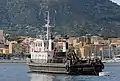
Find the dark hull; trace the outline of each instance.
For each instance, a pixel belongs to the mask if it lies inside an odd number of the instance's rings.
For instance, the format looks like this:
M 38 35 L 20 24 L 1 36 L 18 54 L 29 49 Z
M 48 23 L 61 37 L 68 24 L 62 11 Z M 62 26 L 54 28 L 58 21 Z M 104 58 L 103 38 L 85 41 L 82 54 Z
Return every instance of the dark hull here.
M 65 66 L 67 65 L 63 63 L 44 63 L 46 64 L 40 63 L 29 63 L 30 72 L 34 72 L 47 73 L 62 74 L 74 74 L 89 75 L 98 75 L 100 71 L 101 73 L 102 70 L 101 65 L 97 64 L 98 65 L 93 65 L 85 63 L 77 65 L 72 65 L 69 67 Z

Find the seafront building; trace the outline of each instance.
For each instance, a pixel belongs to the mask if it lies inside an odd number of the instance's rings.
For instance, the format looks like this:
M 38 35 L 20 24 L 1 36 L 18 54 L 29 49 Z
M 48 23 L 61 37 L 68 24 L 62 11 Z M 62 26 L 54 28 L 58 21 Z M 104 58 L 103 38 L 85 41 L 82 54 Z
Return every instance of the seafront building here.
M 0 30 L 0 53 L 1 57 L 3 54 L 7 55 L 12 54 L 12 43 L 10 42 L 6 42 L 5 38 L 4 34 L 5 35 L 3 30 Z
M 37 38 L 28 37 L 24 39 L 20 44 L 21 52 L 23 52 L 25 54 L 30 54 L 30 45 L 33 41 L 37 39 Z
M 77 48 L 77 53 L 78 51 L 80 57 L 86 59 L 84 58 L 88 58 L 97 57 L 102 59 L 107 58 L 112 58 L 115 53 L 115 55 L 118 54 L 120 51 L 120 47 L 119 43 L 120 45 L 118 37 L 116 40 L 116 38 L 105 40 L 101 37 L 97 36 L 85 35 L 87 36 L 75 37 L 70 37 L 69 40 L 69 44 L 73 45 L 73 48 L 74 46 L 76 50 Z M 116 53 L 116 49 L 115 47 L 117 44 L 117 51 Z M 114 41 L 115 41 L 115 43 L 111 42 Z
M 110 45 L 109 46 L 111 50 L 112 55 L 120 55 L 120 38 L 108 38 L 109 42 L 110 40 Z

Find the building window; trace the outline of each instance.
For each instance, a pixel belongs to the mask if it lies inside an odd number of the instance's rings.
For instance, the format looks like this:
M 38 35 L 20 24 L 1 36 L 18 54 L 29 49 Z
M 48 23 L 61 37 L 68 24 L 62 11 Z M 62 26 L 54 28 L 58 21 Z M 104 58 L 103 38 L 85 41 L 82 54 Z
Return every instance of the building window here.
M 37 43 L 34 44 L 37 46 Z

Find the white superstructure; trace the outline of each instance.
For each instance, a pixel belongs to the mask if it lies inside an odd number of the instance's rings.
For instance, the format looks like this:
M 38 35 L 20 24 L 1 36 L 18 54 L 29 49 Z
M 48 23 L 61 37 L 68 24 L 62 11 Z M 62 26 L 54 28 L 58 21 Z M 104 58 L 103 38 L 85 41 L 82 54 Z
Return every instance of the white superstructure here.
M 46 41 L 48 40 L 37 39 L 36 40 L 32 42 L 30 46 L 31 60 L 35 61 L 36 62 L 42 62 L 43 63 L 48 61 L 52 59 L 54 54 L 52 50 L 52 40 Z

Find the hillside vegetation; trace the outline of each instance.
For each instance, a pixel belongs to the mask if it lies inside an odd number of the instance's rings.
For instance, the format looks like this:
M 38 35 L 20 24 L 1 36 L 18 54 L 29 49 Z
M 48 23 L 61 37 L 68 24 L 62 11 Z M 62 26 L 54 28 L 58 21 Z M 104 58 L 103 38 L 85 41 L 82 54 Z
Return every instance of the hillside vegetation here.
M 120 6 L 108 0 L 0 0 L 0 27 L 6 30 L 7 33 L 9 33 L 14 36 L 15 35 L 33 35 L 40 34 L 42 31 L 42 27 L 45 23 L 45 11 L 48 10 L 50 11 L 51 19 L 51 25 L 53 25 L 53 31 L 57 32 L 60 34 L 65 35 L 78 36 L 87 34 L 87 33 L 95 35 L 114 36 L 120 36 L 120 31 L 119 33 L 120 27 Z

